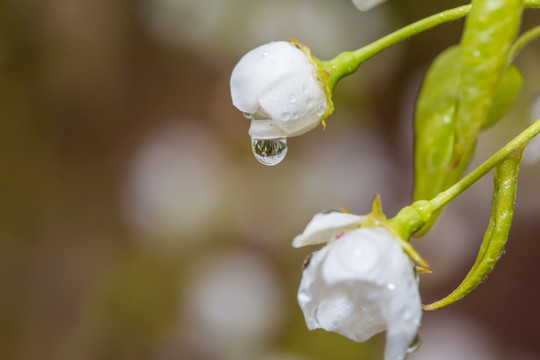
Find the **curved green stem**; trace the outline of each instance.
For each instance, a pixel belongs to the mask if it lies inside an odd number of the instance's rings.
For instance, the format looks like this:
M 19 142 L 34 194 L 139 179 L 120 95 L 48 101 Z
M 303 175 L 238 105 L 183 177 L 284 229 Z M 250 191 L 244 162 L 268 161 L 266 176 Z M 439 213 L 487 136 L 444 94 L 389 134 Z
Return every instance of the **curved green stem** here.
M 540 119 L 539 119 L 493 155 L 486 161 L 448 189 L 440 193 L 430 200 L 419 200 L 401 209 L 397 215 L 389 220 L 389 222 L 402 239 L 407 239 L 414 233 L 420 229 L 429 219 L 434 214 L 476 182 L 510 155 L 524 146 L 535 136 L 540 132 Z
M 387 48 L 414 35 L 444 23 L 461 18 L 468 14 L 470 10 L 471 5 L 465 5 L 438 13 L 408 25 L 365 46 L 355 51 L 349 52 L 343 52 L 331 60 L 321 62 L 322 68 L 330 74 L 327 85 L 332 90 L 338 80 L 356 71 L 360 64 Z M 539 0 L 534 0 L 540 2 Z
M 330 91 L 334 88 L 337 82 L 342 78 L 356 71 L 361 64 L 370 58 L 391 46 L 423 31 L 427 30 L 444 23 L 459 19 L 465 16 L 469 13 L 471 5 L 464 5 L 459 7 L 453 8 L 428 17 L 408 25 L 369 44 L 357 50 L 350 52 L 343 52 L 332 59 L 327 61 L 317 61 L 323 71 L 329 74 L 326 85 Z M 524 0 L 524 7 L 531 8 L 540 8 L 540 0 Z M 528 41 L 525 37 L 522 41 Z
M 482 177 L 507 157 L 517 150 L 524 146 L 535 136 L 540 132 L 540 119 L 539 119 L 493 155 L 486 161 L 447 190 L 440 193 L 431 200 L 431 211 L 435 212 L 442 208 Z
M 512 62 L 522 48 L 532 41 L 540 37 L 540 26 L 536 26 L 521 35 L 515 42 L 510 50 L 508 59 Z

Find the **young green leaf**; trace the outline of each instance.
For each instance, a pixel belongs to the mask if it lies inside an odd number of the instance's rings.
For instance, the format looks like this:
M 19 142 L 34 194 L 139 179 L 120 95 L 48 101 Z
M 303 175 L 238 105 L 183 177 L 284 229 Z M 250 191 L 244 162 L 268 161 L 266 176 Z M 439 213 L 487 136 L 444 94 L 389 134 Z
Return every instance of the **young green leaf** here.
M 415 136 L 415 157 L 414 161 L 415 179 L 413 193 L 413 200 L 429 199 L 454 184 L 462 175 L 465 166 L 451 168 L 455 134 L 454 115 L 457 103 L 457 90 L 459 85 L 460 63 L 460 47 L 451 47 L 437 57 L 426 74 L 416 105 L 414 124 Z M 516 66 L 510 66 L 503 76 L 495 93 L 490 110 L 482 128 L 487 128 L 499 120 L 512 103 L 520 89 L 523 79 Z M 431 227 L 439 214 L 435 214 L 416 236 L 420 236 Z
M 485 129 L 493 125 L 500 120 L 513 103 L 522 86 L 523 78 L 516 66 L 510 65 L 499 82 L 497 89 L 493 98 L 492 103 L 487 116 L 481 124 L 481 129 Z
M 521 0 L 473 0 L 471 12 L 467 19 L 463 36 L 459 48 L 451 48 L 440 54 L 428 71 L 417 101 L 415 117 L 415 180 L 413 192 L 413 200 L 429 199 L 458 181 L 470 161 L 479 131 L 494 124 L 512 103 L 521 85 L 521 77 L 518 70 L 514 67 L 507 68 L 508 52 L 519 26 L 523 4 Z M 421 236 L 429 230 L 440 213 L 436 213 L 415 236 Z
M 427 200 L 454 184 L 462 174 L 455 169 L 450 169 L 452 159 L 455 133 L 454 116 L 457 100 L 457 91 L 459 84 L 460 62 L 460 50 L 457 46 L 448 49 L 439 55 L 432 64 L 426 75 L 416 103 L 414 123 L 415 142 L 414 147 L 414 177 L 413 200 Z M 428 229 L 438 216 L 433 216 L 423 229 Z
M 489 222 L 476 260 L 471 270 L 462 282 L 451 294 L 444 298 L 431 304 L 423 306 L 424 310 L 432 310 L 449 305 L 461 299 L 477 287 L 487 276 L 492 269 L 504 250 L 511 224 L 513 214 L 519 164 L 523 148 L 509 156 L 498 165 L 495 171 L 494 178 L 494 188 Z
M 519 27 L 523 5 L 523 0 L 473 0 L 471 11 L 465 22 L 465 26 L 460 46 L 461 50 L 461 65 L 460 82 L 458 90 L 458 103 L 456 109 L 456 135 L 454 142 L 453 166 L 458 166 L 468 162 L 482 124 L 487 117 L 496 90 L 500 80 L 506 68 L 508 54 Z

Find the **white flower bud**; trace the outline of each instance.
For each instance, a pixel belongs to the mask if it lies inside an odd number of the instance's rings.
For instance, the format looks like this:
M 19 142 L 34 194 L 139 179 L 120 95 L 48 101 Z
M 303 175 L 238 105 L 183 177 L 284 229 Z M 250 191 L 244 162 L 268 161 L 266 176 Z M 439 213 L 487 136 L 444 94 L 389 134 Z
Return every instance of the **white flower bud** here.
M 315 66 L 304 52 L 289 42 L 281 41 L 266 44 L 258 47 L 245 54 L 235 67 L 231 75 L 230 84 L 232 101 L 234 106 L 251 117 L 252 123 L 249 132 L 253 138 L 262 139 L 268 139 L 300 135 L 312 129 L 318 125 L 327 108 L 327 100 L 322 84 L 318 79 Z
M 418 285 L 412 263 L 399 244 L 385 228 L 360 228 L 352 231 L 340 232 L 331 239 L 327 245 L 307 259 L 298 293 L 298 300 L 303 312 L 308 328 L 312 330 L 319 328 L 335 332 L 357 342 L 362 342 L 383 331 L 387 332 L 386 339 L 385 360 L 402 360 L 415 341 L 422 314 Z
M 385 1 L 386 0 L 353 0 L 354 5 L 360 10 L 363 11 L 367 11 Z

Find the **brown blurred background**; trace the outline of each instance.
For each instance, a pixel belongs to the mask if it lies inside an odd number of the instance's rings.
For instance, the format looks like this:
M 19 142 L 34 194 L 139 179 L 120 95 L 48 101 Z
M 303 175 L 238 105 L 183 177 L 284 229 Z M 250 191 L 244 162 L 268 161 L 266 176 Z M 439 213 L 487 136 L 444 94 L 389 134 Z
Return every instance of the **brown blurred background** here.
M 230 103 L 228 82 L 233 66 L 247 50 L 269 41 L 295 38 L 310 47 L 317 58 L 327 59 L 344 50 L 355 49 L 417 19 L 462 3 L 455 1 L 391 1 L 367 13 L 359 13 L 349 0 L 138 0 L 0 0 L 0 360 L 76 359 L 243 360 L 380 359 L 384 336 L 357 345 L 332 333 L 307 331 L 295 299 L 303 259 L 312 249 L 293 250 L 289 244 L 316 212 L 343 206 L 356 213 L 366 213 L 373 195 L 380 192 L 386 213 L 391 216 L 408 203 L 412 180 L 412 113 L 416 94 L 429 63 L 441 50 L 459 41 L 463 22 L 458 21 L 417 36 L 380 54 L 338 85 L 334 98 L 336 109 L 325 132 L 321 128 L 289 141 L 289 153 L 283 163 L 273 168 L 261 166 L 252 156 L 247 132 L 249 123 Z M 527 150 L 529 162 L 522 166 L 516 216 L 505 255 L 485 284 L 460 303 L 424 316 L 422 348 L 410 359 L 540 359 L 540 279 L 537 259 L 540 255 L 540 162 L 532 162 L 540 151 Z M 461 281 L 474 260 L 487 221 L 492 181 L 488 177 L 452 204 L 430 236 L 414 242 L 435 271 L 422 277 L 422 295 L 426 303 L 444 296 Z M 540 115 L 540 42 L 524 50 L 516 62 L 527 80 L 519 101 L 503 122 L 481 136 L 477 164 Z M 523 29 L 539 23 L 540 12 L 527 11 Z

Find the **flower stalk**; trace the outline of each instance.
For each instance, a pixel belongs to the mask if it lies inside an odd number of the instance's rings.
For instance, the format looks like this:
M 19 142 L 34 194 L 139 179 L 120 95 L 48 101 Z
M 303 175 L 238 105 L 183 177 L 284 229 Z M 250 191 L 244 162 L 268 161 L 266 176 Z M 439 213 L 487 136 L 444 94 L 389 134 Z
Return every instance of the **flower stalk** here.
M 470 12 L 471 5 L 464 5 L 452 9 L 446 10 L 417 21 L 387 35 L 361 48 L 354 51 L 342 52 L 333 59 L 326 61 L 319 61 L 322 70 L 326 71 L 329 75 L 326 85 L 331 91 L 340 79 L 355 72 L 362 63 L 386 49 L 417 34 L 435 27 L 442 24 L 463 18 Z M 523 46 L 537 36 L 532 30 L 516 42 L 514 54 Z M 524 0 L 524 8 L 540 8 L 540 0 Z
M 527 143 L 540 132 L 540 118 L 483 163 L 451 187 L 437 195 L 429 201 L 423 200 L 416 201 L 409 206 L 404 207 L 394 218 L 388 219 L 399 234 L 402 239 L 408 239 L 407 234 L 411 235 L 423 226 L 430 217 L 445 206 L 500 163 L 509 156 L 520 149 L 526 146 Z

